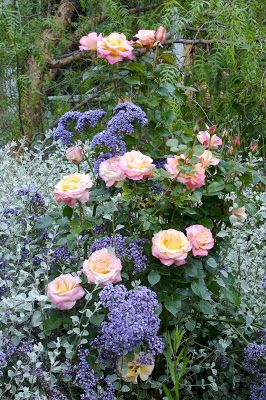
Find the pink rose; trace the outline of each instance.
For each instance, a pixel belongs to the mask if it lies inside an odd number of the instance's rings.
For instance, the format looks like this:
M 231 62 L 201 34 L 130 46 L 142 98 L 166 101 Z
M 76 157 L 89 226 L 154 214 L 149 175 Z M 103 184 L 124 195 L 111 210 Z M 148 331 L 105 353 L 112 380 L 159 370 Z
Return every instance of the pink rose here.
M 167 158 L 167 162 L 164 166 L 167 172 L 168 171 L 170 173 L 172 178 L 176 178 L 180 172 L 180 168 L 177 167 L 180 165 L 180 160 L 181 160 L 183 164 L 187 162 L 184 154 L 181 154 L 181 155 Z
M 172 229 L 162 230 L 154 235 L 152 241 L 152 255 L 160 260 L 162 264 L 169 266 L 173 264 L 177 265 L 181 265 L 185 264 L 188 253 L 191 249 L 191 245 L 189 241 L 185 235 L 180 231 Z
M 214 245 L 214 240 L 211 231 L 207 228 L 201 225 L 193 225 L 185 229 L 186 230 L 187 236 L 192 246 L 192 252 L 194 256 L 207 256 L 208 254 L 208 250 L 212 249 Z
M 113 64 L 122 61 L 125 57 L 131 60 L 134 59 L 132 52 L 133 50 L 131 43 L 127 40 L 125 35 L 114 32 L 108 36 L 104 37 L 100 34 L 98 38 L 97 49 L 99 57 L 104 58 L 111 64 Z
M 206 178 L 205 174 L 205 170 L 202 165 L 203 164 L 199 163 L 194 165 L 194 170 L 190 173 L 180 173 L 176 178 L 178 182 L 185 184 L 186 188 L 192 190 L 194 190 L 201 187 L 205 184 L 205 178 Z
M 137 34 L 134 36 L 138 38 L 138 39 L 137 43 L 141 44 L 144 47 L 152 48 L 156 41 L 155 36 L 156 31 L 154 30 L 139 30 Z
M 160 26 L 155 33 L 155 38 L 156 42 L 160 43 L 160 44 L 164 42 L 166 38 L 166 29 L 162 26 Z
M 207 131 L 200 131 L 197 136 L 197 137 L 199 141 L 205 148 L 206 149 L 213 149 L 217 148 L 222 145 L 222 140 L 215 134 L 211 136 L 209 132 Z
M 66 156 L 67 160 L 75 164 L 79 165 L 83 158 L 84 154 L 84 149 L 80 146 L 74 146 L 66 149 Z
M 92 32 L 85 36 L 84 36 L 80 38 L 79 47 L 80 50 L 91 50 L 96 51 L 97 49 L 97 47 L 98 37 L 96 32 Z
M 89 190 L 93 185 L 90 177 L 91 176 L 79 173 L 75 173 L 64 177 L 54 188 L 53 194 L 57 202 L 65 202 L 68 206 L 73 207 L 77 202 L 86 203 L 89 199 Z
M 105 249 L 98 250 L 92 253 L 88 260 L 85 260 L 83 264 L 83 272 L 87 277 L 89 283 L 94 284 L 99 284 L 100 288 L 111 283 L 116 283 L 121 281 L 121 275 L 122 265 L 120 259 L 116 257 L 116 256 L 113 250 L 104 248 Z
M 200 162 L 205 169 L 209 167 L 211 165 L 217 165 L 220 161 L 220 159 L 214 157 L 211 151 L 207 150 L 206 150 L 199 156 Z
M 103 161 L 100 165 L 99 170 L 99 174 L 106 184 L 107 188 L 108 187 L 115 185 L 116 183 L 125 179 L 125 174 L 121 171 L 120 166 L 120 158 L 118 155 L 117 157 L 113 157 L 107 160 Z
M 74 277 L 70 274 L 64 274 L 66 275 L 61 275 L 52 281 L 48 283 L 46 290 L 51 302 L 55 304 L 58 309 L 63 310 L 68 310 L 74 307 L 76 301 L 82 298 L 85 294 L 85 290 L 80 286 L 81 280 L 79 277 Z
M 153 166 L 152 162 L 153 162 L 152 158 L 143 154 L 139 151 L 132 151 L 126 153 L 120 157 L 120 163 L 119 163 L 121 171 L 123 172 L 126 177 L 132 180 L 140 180 L 146 178 L 153 177 Z

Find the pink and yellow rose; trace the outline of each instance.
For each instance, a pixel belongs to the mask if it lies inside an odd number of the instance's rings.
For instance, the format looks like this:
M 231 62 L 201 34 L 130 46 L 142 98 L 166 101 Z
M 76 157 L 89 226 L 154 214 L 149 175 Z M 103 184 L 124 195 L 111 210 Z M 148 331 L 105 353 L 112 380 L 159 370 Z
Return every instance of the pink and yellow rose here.
M 98 56 L 107 60 L 111 64 L 113 64 L 121 61 L 125 58 L 132 60 L 134 58 L 132 53 L 133 49 L 131 42 L 127 40 L 125 35 L 121 33 L 113 32 L 108 37 L 103 37 L 102 34 L 99 35 L 97 43 L 97 48 Z
M 119 165 L 120 169 L 128 179 L 135 180 L 140 180 L 145 178 L 149 178 L 153 176 L 153 169 L 154 167 L 152 158 L 143 154 L 139 151 L 132 150 L 132 151 L 125 153 L 120 159 Z
M 97 49 L 98 36 L 96 32 L 92 32 L 85 36 L 81 37 L 79 43 L 79 49 L 82 50 L 89 50 L 96 51 Z
M 120 181 L 124 180 L 126 177 L 125 175 L 120 168 L 120 158 L 122 157 L 116 156 L 104 161 L 100 164 L 99 170 L 99 174 L 106 184 L 107 187 L 110 187 L 114 185 Z
M 211 134 L 207 131 L 200 131 L 197 136 L 198 141 L 206 148 L 204 149 L 215 149 L 222 145 L 222 141 L 216 134 L 210 135 Z
M 181 154 L 181 155 L 167 158 L 167 162 L 164 166 L 167 172 L 168 171 L 170 173 L 172 178 L 177 178 L 181 170 L 182 169 L 178 168 L 181 163 L 180 164 L 180 160 L 184 165 L 184 161 L 186 164 L 186 158 L 184 154 Z
M 88 260 L 85 260 L 83 264 L 83 272 L 87 277 L 89 283 L 93 284 L 97 284 L 101 287 L 112 283 L 113 284 L 121 281 L 121 275 L 122 265 L 120 259 L 116 257 L 113 249 L 103 248 L 105 249 L 98 250 L 92 253 Z
M 58 309 L 63 310 L 68 310 L 74 307 L 76 301 L 82 298 L 85 294 L 85 290 L 80 286 L 81 280 L 79 277 L 74 277 L 70 274 L 64 274 L 66 275 L 61 275 L 52 281 L 48 283 L 46 290 L 48 296 L 51 302 L 55 304 Z
M 207 228 L 201 225 L 193 225 L 187 228 L 186 227 L 186 231 L 187 237 L 191 244 L 192 248 L 192 252 L 194 256 L 207 256 L 208 254 L 208 250 L 212 249 L 214 245 L 214 239 L 212 235 L 212 232 Z
M 162 230 L 154 235 L 152 241 L 152 252 L 153 256 L 159 259 L 162 264 L 169 266 L 174 264 L 179 266 L 185 264 L 188 253 L 191 249 L 191 245 L 189 241 L 185 235 L 180 231 L 173 229 L 169 229 L 167 230 Z
M 199 156 L 200 162 L 205 169 L 206 169 L 211 165 L 216 166 L 220 161 L 221 160 L 213 156 L 212 152 L 210 150 L 206 150 Z
M 93 185 L 90 177 L 91 176 L 79 173 L 76 173 L 65 176 L 54 188 L 53 194 L 57 202 L 63 202 L 72 208 L 77 202 L 86 203 L 89 199 L 89 190 Z
M 195 189 L 202 187 L 205 183 L 206 174 L 205 176 L 205 170 L 201 163 L 199 163 L 194 165 L 193 171 L 189 173 L 180 173 L 176 178 L 178 182 L 185 184 L 186 188 L 192 190 L 197 190 Z

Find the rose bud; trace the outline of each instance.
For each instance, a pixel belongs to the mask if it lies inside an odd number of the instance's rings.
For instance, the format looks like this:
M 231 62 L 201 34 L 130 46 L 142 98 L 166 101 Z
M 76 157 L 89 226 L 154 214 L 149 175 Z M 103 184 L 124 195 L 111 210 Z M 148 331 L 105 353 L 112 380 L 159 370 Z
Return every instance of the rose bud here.
M 217 126 L 218 125 L 213 125 L 209 127 L 208 130 L 210 133 L 215 133 Z
M 155 33 L 155 38 L 156 42 L 157 42 L 161 43 L 165 41 L 166 37 L 166 29 L 162 26 L 160 26 Z
M 79 165 L 80 163 L 83 159 L 84 153 L 84 149 L 80 146 L 72 146 L 74 147 L 69 147 L 66 151 L 66 156 L 67 160 L 75 164 Z
M 240 146 L 240 139 L 238 135 L 235 135 L 232 142 L 234 146 Z

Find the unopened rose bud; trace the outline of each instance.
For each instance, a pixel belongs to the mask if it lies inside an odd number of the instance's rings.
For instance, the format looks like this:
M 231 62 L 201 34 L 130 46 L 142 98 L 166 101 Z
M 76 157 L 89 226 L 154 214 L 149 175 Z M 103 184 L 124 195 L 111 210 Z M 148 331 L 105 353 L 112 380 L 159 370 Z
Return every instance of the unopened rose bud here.
M 157 42 L 161 43 L 165 41 L 166 37 L 166 29 L 162 26 L 160 26 L 155 33 L 155 38 L 156 42 Z
M 210 133 L 215 133 L 217 126 L 218 125 L 213 125 L 209 127 L 208 130 Z
M 251 150 L 252 152 L 256 152 L 257 151 L 259 146 L 258 147 L 258 143 L 254 142 L 252 143 L 251 144 Z
M 232 142 L 234 146 L 240 146 L 240 139 L 238 135 L 234 136 L 234 137 Z
M 66 156 L 67 160 L 75 164 L 79 165 L 82 160 L 83 160 L 84 152 L 83 148 L 80 146 L 72 146 L 74 147 L 69 147 L 66 151 Z

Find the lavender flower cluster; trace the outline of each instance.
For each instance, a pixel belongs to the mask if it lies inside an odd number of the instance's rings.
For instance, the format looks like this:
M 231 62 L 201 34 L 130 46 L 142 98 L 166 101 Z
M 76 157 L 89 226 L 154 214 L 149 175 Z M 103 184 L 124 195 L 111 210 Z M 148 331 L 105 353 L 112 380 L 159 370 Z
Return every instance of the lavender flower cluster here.
M 134 350 L 138 347 L 144 347 L 147 352 L 153 355 L 161 354 L 163 350 L 163 342 L 157 335 L 161 321 L 155 313 L 158 306 L 155 293 L 144 286 L 140 286 L 133 290 L 127 290 L 125 286 L 121 285 L 107 285 L 101 292 L 99 296 L 103 306 L 108 309 L 108 321 L 105 321 L 101 324 L 98 336 L 93 340 L 92 345 L 98 349 L 100 353 L 100 358 L 104 361 L 110 360 L 114 365 L 121 356 L 126 354 Z
M 133 123 L 136 122 L 143 126 L 147 125 L 148 121 L 145 112 L 138 106 L 132 103 L 128 102 L 123 102 L 116 106 L 113 111 L 114 116 L 110 120 L 107 125 L 108 130 L 112 133 L 116 133 L 120 132 L 131 133 L 134 131 L 134 127 Z
M 143 246 L 145 243 L 145 239 L 132 239 L 126 236 L 122 236 L 121 234 L 117 234 L 111 237 L 107 236 L 97 239 L 93 243 L 90 248 L 90 253 L 95 252 L 93 251 L 104 249 L 102 248 L 107 248 L 111 247 L 115 249 L 116 254 L 121 258 L 125 257 L 129 260 L 133 262 L 134 269 L 136 273 L 143 271 L 146 268 L 148 260 L 147 256 L 143 253 Z
M 31 341 L 23 340 L 19 345 L 15 345 L 15 344 L 11 342 L 10 338 L 6 337 L 2 337 L 1 341 L 2 340 L 0 352 L 0 376 L 3 376 L 3 371 L 11 360 L 14 355 L 19 358 L 26 355 L 28 352 L 32 352 L 33 348 L 33 342 Z
M 265 329 L 259 331 L 260 343 L 253 342 L 248 344 L 245 350 L 244 355 L 244 368 L 252 377 L 251 391 L 250 396 L 250 400 L 266 400 L 266 338 Z
M 114 388 L 112 383 L 103 379 L 96 375 L 95 371 L 92 369 L 87 361 L 87 357 L 90 355 L 88 349 L 80 347 L 77 355 L 78 361 L 75 365 L 68 368 L 68 373 L 75 376 L 73 384 L 79 387 L 83 390 L 83 394 L 81 394 L 80 399 L 85 400 L 97 400 L 95 399 L 104 400 L 116 400 L 114 393 Z M 99 387 L 99 384 L 104 385 L 106 388 Z
M 105 160 L 118 155 L 123 155 L 127 151 L 125 142 L 123 140 L 123 133 L 132 133 L 134 130 L 134 123 L 137 122 L 142 126 L 146 125 L 148 121 L 145 113 L 141 108 L 133 104 L 134 103 L 124 102 L 115 107 L 113 111 L 113 117 L 109 121 L 107 125 L 107 129 L 94 136 L 91 143 L 91 149 L 100 146 L 108 149 L 108 152 L 101 154 L 94 164 L 94 169 L 98 174 L 100 163 Z
M 68 145 L 71 143 L 73 135 L 69 128 L 69 122 L 73 121 L 76 123 L 75 128 L 77 131 L 82 132 L 85 127 L 95 127 L 98 121 L 105 116 L 106 113 L 100 109 L 98 110 L 92 110 L 82 113 L 75 111 L 71 111 L 64 114 L 59 120 L 58 126 L 55 130 L 54 135 L 54 141 L 59 141 L 60 140 L 63 145 Z

